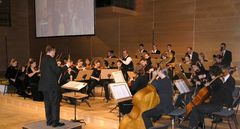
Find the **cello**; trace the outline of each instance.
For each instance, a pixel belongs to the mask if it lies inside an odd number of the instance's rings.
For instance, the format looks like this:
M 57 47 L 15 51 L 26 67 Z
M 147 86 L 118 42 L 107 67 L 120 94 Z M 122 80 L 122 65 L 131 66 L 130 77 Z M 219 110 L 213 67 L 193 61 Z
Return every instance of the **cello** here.
M 193 108 L 194 107 L 201 104 L 202 103 L 209 97 L 209 88 L 212 83 L 221 76 L 217 76 L 217 77 L 212 80 L 212 81 L 208 83 L 209 84 L 199 90 L 198 94 L 194 97 L 192 101 L 188 103 L 185 107 L 186 111 L 186 114 L 184 114 L 188 117 Z
M 132 104 L 133 102 L 133 107 L 130 113 L 124 116 L 119 125 L 119 129 L 145 129 L 144 121 L 143 121 L 142 117 L 142 113 L 153 108 L 158 104 L 160 103 L 160 99 L 155 88 L 151 83 L 156 77 L 153 77 L 149 83 L 146 87 L 138 91 L 133 97 Z

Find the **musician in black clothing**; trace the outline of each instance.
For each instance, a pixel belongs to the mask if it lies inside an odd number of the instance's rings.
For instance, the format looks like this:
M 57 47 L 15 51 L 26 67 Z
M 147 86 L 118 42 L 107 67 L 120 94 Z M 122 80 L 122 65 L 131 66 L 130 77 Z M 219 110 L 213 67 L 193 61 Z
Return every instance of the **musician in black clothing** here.
M 199 62 L 199 56 L 197 52 L 193 51 L 192 47 L 188 47 L 186 55 L 190 55 L 189 56 L 192 61 L 192 64 L 196 64 L 197 62 L 198 60 Z
M 96 61 L 95 61 L 94 65 L 92 76 L 91 74 L 91 79 L 89 81 L 88 90 L 87 88 L 87 93 L 89 96 L 93 96 L 92 91 L 97 85 L 102 85 L 104 87 L 105 97 L 105 98 L 107 101 L 110 100 L 109 93 L 108 84 L 109 83 L 105 81 L 100 79 L 101 70 L 100 69 L 101 64 L 99 60 L 98 60 Z
M 173 92 L 173 88 L 171 80 L 166 76 L 167 74 L 166 72 L 162 71 L 158 71 L 156 80 L 153 81 L 152 84 L 156 89 L 159 96 L 161 100 L 159 104 L 155 107 L 152 109 L 148 110 L 144 112 L 143 111 L 142 118 L 143 118 L 146 129 L 148 129 L 153 126 L 153 124 L 152 122 L 153 121 L 154 122 L 161 118 L 162 115 L 165 114 L 166 114 L 172 111 L 174 107 L 173 106 L 173 102 L 172 98 Z M 151 118 L 153 120 L 151 121 Z
M 20 69 L 19 69 L 17 60 L 13 58 L 14 59 L 11 59 L 9 66 L 6 71 L 5 76 L 9 81 L 10 85 L 14 86 L 17 90 L 17 93 L 20 95 L 25 95 L 23 81 L 24 81 L 25 73 L 24 74 L 25 68 L 23 67 Z
M 144 54 L 144 58 L 147 62 L 147 66 L 149 69 L 152 68 L 152 63 L 151 58 L 149 54 L 150 53 L 146 53 Z
M 112 50 L 108 51 L 107 58 L 116 58 L 115 54 L 114 56 L 114 52 L 115 51 Z
M 82 59 L 78 59 L 78 62 L 77 60 L 76 66 L 73 67 L 73 71 L 77 73 L 77 75 L 79 71 L 85 70 L 84 64 Z
M 136 72 L 137 72 L 138 76 L 134 82 L 132 82 L 131 90 L 130 88 L 132 94 L 134 94 L 138 91 L 142 89 L 147 86 L 147 85 L 149 81 L 149 73 L 153 70 L 151 69 L 152 67 L 147 64 L 147 60 L 142 58 L 140 61 L 141 66 L 140 67 Z
M 41 101 L 43 100 L 43 96 L 41 92 L 39 92 L 38 87 L 39 80 L 40 76 L 40 71 L 37 67 L 36 61 L 33 60 L 29 62 L 29 66 L 30 65 L 27 70 L 28 79 L 28 83 L 31 89 L 32 93 L 32 97 L 34 101 Z
M 139 44 L 139 48 L 138 52 L 141 53 L 147 53 L 147 50 L 144 49 L 144 44 L 140 43 L 142 44 Z
M 45 49 L 46 53 L 46 55 L 42 60 L 40 70 L 41 78 L 40 76 L 39 87 L 39 91 L 42 91 L 44 96 L 44 101 L 46 118 L 46 122 L 47 126 L 51 126 L 55 127 L 64 126 L 65 124 L 59 122 L 60 112 L 60 104 L 61 94 L 60 87 L 58 84 L 58 80 L 61 72 L 61 68 L 58 67 L 56 61 L 54 57 L 56 52 L 56 49 L 53 47 L 49 45 L 47 45 Z
M 128 70 L 126 70 L 122 67 L 122 63 L 119 59 L 117 62 L 117 69 L 122 71 L 125 81 L 128 82 L 128 78 L 129 78 L 127 71 Z
M 209 90 L 209 94 L 211 97 L 210 102 L 201 104 L 195 107 L 194 106 L 190 115 L 190 120 L 189 124 L 190 128 L 197 128 L 199 125 L 199 127 L 203 127 L 204 117 L 205 114 L 207 114 L 218 111 L 223 107 L 224 101 L 223 102 L 225 96 L 223 96 L 224 92 L 224 85 L 222 81 L 218 76 L 220 75 L 222 71 L 219 67 L 215 66 L 211 66 L 210 69 L 209 74 L 210 72 L 211 77 L 214 81 L 213 80 L 212 84 L 207 84 L 205 85 L 209 85 L 208 90 Z
M 233 101 L 233 97 L 232 95 L 235 89 L 235 80 L 230 73 L 230 69 L 231 71 L 230 67 L 226 66 L 225 65 L 222 69 L 223 73 L 223 77 L 222 80 L 223 78 L 224 87 L 224 91 L 225 91 L 223 96 L 225 96 L 224 101 L 225 99 L 225 103 L 226 105 L 224 106 L 230 107 L 232 105 Z
M 160 54 L 161 53 L 159 49 L 158 51 L 157 45 L 153 44 L 155 45 L 152 46 L 153 48 L 151 52 L 151 54 Z
M 223 57 L 222 62 L 223 65 L 230 67 L 231 66 L 232 58 L 232 52 L 228 50 L 226 50 L 226 43 L 221 43 L 220 47 L 220 51 L 221 51 Z
M 118 60 L 121 60 L 123 64 L 122 65 L 123 69 L 125 69 L 127 71 L 133 71 L 134 70 L 133 61 L 132 63 L 132 58 L 128 55 L 128 51 L 126 50 L 124 50 L 123 53 L 123 58 Z

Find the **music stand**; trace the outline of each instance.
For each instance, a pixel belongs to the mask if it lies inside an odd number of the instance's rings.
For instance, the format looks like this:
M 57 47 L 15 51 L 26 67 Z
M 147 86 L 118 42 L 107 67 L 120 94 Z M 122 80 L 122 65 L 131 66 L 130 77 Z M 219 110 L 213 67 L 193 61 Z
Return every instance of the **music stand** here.
M 103 79 L 113 79 L 112 73 L 120 70 L 116 69 L 102 69 L 101 71 L 100 78 Z
M 194 85 L 189 81 L 184 73 L 180 72 L 178 74 L 177 72 L 177 77 L 178 75 L 179 79 L 185 80 L 183 81 L 187 84 L 186 85 L 190 87 Z
M 77 100 L 81 100 L 85 102 L 89 107 L 91 107 L 89 103 L 86 99 L 88 96 L 87 94 L 77 93 L 76 92 L 87 86 L 87 83 L 81 82 L 79 82 L 71 81 L 67 83 L 62 86 L 62 88 L 70 90 L 73 90 L 73 92 L 64 93 L 63 96 L 66 97 L 71 98 L 75 100 L 74 107 L 74 119 L 70 120 L 73 122 L 75 122 L 84 123 L 86 126 L 86 121 L 85 123 L 84 119 L 79 119 L 79 121 L 76 117 L 76 114 Z
M 105 59 L 108 63 L 111 68 L 116 67 L 118 66 L 116 66 L 118 59 L 119 58 L 105 58 Z
M 117 103 L 115 107 L 110 110 L 110 112 L 111 112 L 117 108 L 118 107 L 118 103 L 125 101 L 130 100 L 132 99 L 132 95 L 127 84 L 128 83 L 111 83 L 110 82 L 109 87 L 112 93 L 114 99 Z M 120 122 L 120 117 L 121 115 L 119 110 L 119 112 L 119 120 Z
M 180 94 L 182 94 L 190 92 L 189 88 L 188 87 L 183 79 L 177 79 L 179 80 L 175 80 L 174 83 L 178 90 L 179 90 Z
M 76 81 L 84 81 L 89 80 L 92 74 L 93 70 L 82 70 L 84 71 L 79 71 L 77 76 L 75 80 Z
M 115 71 L 117 72 L 112 72 L 112 75 L 114 79 L 115 84 L 116 83 L 125 83 L 126 81 L 124 78 L 122 71 Z

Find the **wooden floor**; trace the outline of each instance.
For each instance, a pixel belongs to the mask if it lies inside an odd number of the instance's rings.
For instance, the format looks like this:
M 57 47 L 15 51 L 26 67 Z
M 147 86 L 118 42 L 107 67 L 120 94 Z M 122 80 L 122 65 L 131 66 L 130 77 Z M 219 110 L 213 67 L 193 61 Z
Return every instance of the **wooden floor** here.
M 33 122 L 46 119 L 45 118 L 43 104 L 42 102 L 37 102 L 33 101 L 30 99 L 22 99 L 24 98 L 17 96 L 19 95 L 13 95 L 13 96 L 6 94 L 8 95 L 0 95 L 0 129 L 20 129 L 24 124 Z M 81 103 L 77 108 L 77 117 L 86 121 L 87 125 L 82 127 L 85 129 L 117 129 L 119 124 L 118 119 L 118 114 L 116 109 L 113 114 L 109 112 L 115 105 L 114 101 L 111 101 L 108 103 L 105 102 L 102 97 L 96 97 L 94 98 L 90 98 L 90 103 L 92 107 L 90 109 L 85 103 Z M 65 102 L 61 103 L 61 119 L 71 120 L 74 116 L 74 113 L 73 106 Z M 219 128 L 224 129 L 228 129 L 228 124 L 224 123 L 219 125 Z M 206 119 L 207 127 L 209 128 L 210 123 L 210 119 Z M 168 124 L 172 123 L 168 120 L 164 120 L 163 122 Z M 238 119 L 240 123 L 240 115 L 238 115 Z

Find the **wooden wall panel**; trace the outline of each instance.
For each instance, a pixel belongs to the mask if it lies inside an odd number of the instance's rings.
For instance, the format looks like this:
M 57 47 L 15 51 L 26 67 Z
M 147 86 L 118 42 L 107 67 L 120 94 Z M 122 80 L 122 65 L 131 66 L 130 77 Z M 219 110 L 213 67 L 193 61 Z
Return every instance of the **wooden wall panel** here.
M 5 70 L 8 63 L 7 61 L 6 63 L 6 55 L 5 42 L 6 44 L 5 37 L 6 37 L 7 41 L 8 57 L 8 61 L 12 58 L 16 58 L 19 62 L 19 64 L 24 65 L 26 61 L 29 56 L 29 33 L 28 14 L 28 0 L 20 0 L 22 1 L 16 0 L 11 0 L 11 27 L 0 27 L 0 71 L 4 71 Z

